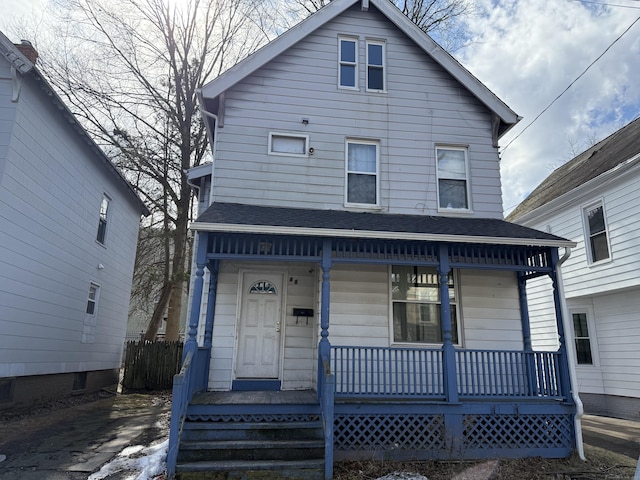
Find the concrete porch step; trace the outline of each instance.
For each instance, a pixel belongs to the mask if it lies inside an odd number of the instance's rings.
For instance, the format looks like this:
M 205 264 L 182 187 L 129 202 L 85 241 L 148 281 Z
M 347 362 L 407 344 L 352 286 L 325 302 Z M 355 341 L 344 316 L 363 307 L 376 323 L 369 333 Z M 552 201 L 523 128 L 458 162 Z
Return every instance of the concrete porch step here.
M 178 480 L 202 480 L 205 471 L 207 480 L 275 480 L 279 479 L 296 480 L 324 480 L 324 459 L 318 460 L 290 461 L 207 461 L 178 463 L 176 468 Z
M 324 452 L 324 440 L 282 440 L 278 441 L 246 440 L 195 441 L 185 441 L 181 444 L 178 456 L 178 462 L 206 461 L 214 458 L 219 461 L 293 461 L 315 459 L 323 460 Z

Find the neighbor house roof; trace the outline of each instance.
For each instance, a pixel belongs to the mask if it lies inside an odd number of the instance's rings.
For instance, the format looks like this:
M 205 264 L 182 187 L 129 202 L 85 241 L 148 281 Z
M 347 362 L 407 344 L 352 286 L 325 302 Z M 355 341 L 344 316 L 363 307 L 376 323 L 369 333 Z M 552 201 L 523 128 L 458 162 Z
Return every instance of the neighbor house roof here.
M 355 4 L 362 1 L 364 9 L 372 5 L 411 39 L 427 54 L 440 65 L 501 119 L 497 135 L 501 136 L 520 120 L 520 117 L 465 68 L 409 19 L 389 0 L 333 0 L 319 10 L 216 78 L 202 87 L 200 94 L 206 98 L 216 98 L 231 87 L 266 64 L 313 32 L 341 14 Z
M 573 242 L 557 236 L 498 219 L 411 215 L 323 210 L 261 206 L 227 203 L 214 203 L 191 224 L 193 230 L 244 233 L 306 235 L 331 237 L 374 238 L 492 244 L 550 246 L 558 247 L 575 246 Z
M 139 208 L 142 214 L 146 216 L 150 214 L 149 210 L 139 197 L 132 186 L 115 166 L 102 150 L 95 142 L 62 100 L 49 83 L 36 67 L 34 63 L 30 60 L 0 31 L 0 55 L 6 58 L 19 74 L 24 75 L 31 75 L 45 92 L 78 134 L 80 135 L 93 151 L 97 160 L 101 162 L 107 169 L 119 182 L 124 188 L 128 195 Z
M 625 163 L 637 160 L 640 153 L 640 118 L 635 120 L 577 156 L 554 171 L 522 202 L 507 216 L 507 220 L 514 221 L 545 205 L 550 202 Z

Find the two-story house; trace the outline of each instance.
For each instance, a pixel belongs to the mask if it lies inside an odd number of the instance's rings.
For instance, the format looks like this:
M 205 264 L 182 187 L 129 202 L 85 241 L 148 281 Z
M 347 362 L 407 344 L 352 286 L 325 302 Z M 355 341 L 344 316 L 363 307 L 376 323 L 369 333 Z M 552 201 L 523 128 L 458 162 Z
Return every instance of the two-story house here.
M 520 118 L 387 0 L 336 0 L 200 89 L 201 111 L 210 135 L 214 163 L 190 171 L 190 181 L 198 187 L 201 212 L 191 227 L 196 233 L 194 276 L 184 366 L 175 383 L 168 469 L 184 478 L 202 471 L 278 469 L 294 478 L 331 478 L 334 458 L 480 458 L 494 456 L 567 456 L 579 445 L 574 426 L 576 405 L 563 341 L 555 351 L 539 352 L 532 349 L 525 289 L 529 280 L 543 275 L 555 282 L 559 247 L 572 246 L 570 240 L 503 221 L 497 142 Z M 564 328 L 558 289 L 550 293 L 560 332 Z
M 507 218 L 520 224 L 547 231 L 573 240 L 578 244 L 561 270 L 571 329 L 567 337 L 575 344 L 577 384 L 587 412 L 634 418 L 640 417 L 640 247 L 638 243 L 640 162 L 640 120 L 636 119 L 627 125 L 552 172 Z M 531 283 L 529 297 L 536 306 L 530 317 L 540 349 L 557 349 L 557 332 L 553 321 L 552 306 L 547 302 L 548 283 L 541 280 Z
M 129 184 L 88 135 L 36 67 L 37 53 L 27 41 L 16 46 L 0 32 L 0 409 L 18 406 L 97 390 L 118 383 L 140 217 L 148 212 Z

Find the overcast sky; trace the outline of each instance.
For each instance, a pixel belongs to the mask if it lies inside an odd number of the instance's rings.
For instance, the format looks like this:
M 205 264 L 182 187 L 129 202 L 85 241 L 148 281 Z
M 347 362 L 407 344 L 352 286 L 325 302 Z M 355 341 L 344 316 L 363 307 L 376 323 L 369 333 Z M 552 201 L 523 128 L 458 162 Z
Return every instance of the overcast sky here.
M 469 29 L 474 41 L 453 55 L 524 119 L 501 139 L 501 169 L 505 214 L 510 211 L 555 168 L 578 153 L 640 115 L 640 20 L 624 36 L 623 34 L 640 16 L 640 0 L 475 0 L 479 13 L 470 19 Z M 47 0 L 0 0 L 0 28 L 6 33 L 13 15 L 38 15 Z M 592 64 L 609 46 L 610 48 L 566 93 L 523 133 L 523 129 Z

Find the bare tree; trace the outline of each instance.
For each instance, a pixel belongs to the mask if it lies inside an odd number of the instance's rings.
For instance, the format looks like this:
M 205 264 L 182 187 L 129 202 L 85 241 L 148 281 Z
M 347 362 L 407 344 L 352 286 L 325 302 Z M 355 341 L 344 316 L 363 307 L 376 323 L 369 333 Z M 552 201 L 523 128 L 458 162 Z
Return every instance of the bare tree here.
M 161 269 L 141 269 L 138 282 L 158 282 L 159 288 L 138 289 L 137 295 L 147 295 L 148 302 L 159 295 L 145 339 L 154 339 L 166 311 L 167 319 L 166 340 L 178 339 L 183 286 L 188 279 L 189 263 L 188 223 L 191 213 L 191 195 L 185 172 L 189 168 L 200 164 L 208 154 L 206 133 L 197 108 L 196 89 L 256 49 L 267 40 L 263 31 L 256 29 L 259 3 L 249 0 L 193 0 L 188 2 L 167 0 L 58 0 L 58 16 L 55 49 L 40 48 L 43 60 L 42 67 L 46 74 L 61 91 L 74 112 L 130 179 L 152 211 L 147 227 L 154 226 L 152 238 L 161 245 Z M 139 254 L 138 269 L 145 257 Z

